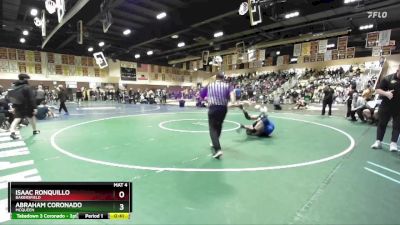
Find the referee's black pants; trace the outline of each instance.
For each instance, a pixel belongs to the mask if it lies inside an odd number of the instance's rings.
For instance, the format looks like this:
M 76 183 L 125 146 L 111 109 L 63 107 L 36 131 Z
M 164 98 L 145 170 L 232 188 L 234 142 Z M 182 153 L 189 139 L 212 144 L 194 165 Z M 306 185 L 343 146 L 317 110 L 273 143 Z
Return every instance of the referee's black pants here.
M 333 101 L 331 100 L 323 100 L 322 113 L 322 115 L 325 115 L 326 107 L 327 105 L 329 109 L 328 114 L 330 117 L 332 113 L 332 105 Z
M 227 113 L 227 106 L 217 105 L 211 105 L 209 108 L 208 114 L 209 128 L 210 135 L 212 142 L 213 148 L 214 146 L 215 151 L 217 151 L 221 149 L 219 138 L 221 134 L 223 122 Z
M 59 113 L 61 113 L 62 109 L 63 110 L 66 112 L 64 113 L 68 113 L 68 110 L 65 104 L 65 101 L 60 101 Z
M 378 112 L 378 116 L 379 122 L 378 120 L 377 135 L 377 140 L 382 141 L 384 137 L 388 122 L 393 118 L 393 127 L 391 141 L 397 143 L 400 133 L 400 112 L 399 110 L 395 110 L 388 107 L 380 107 Z

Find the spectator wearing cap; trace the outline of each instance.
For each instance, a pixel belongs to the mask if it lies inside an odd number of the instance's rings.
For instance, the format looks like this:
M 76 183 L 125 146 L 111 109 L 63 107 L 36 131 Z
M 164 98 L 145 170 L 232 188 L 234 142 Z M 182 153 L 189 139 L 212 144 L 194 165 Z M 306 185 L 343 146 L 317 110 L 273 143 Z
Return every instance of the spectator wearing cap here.
M 221 135 L 223 122 L 227 113 L 227 107 L 230 99 L 230 95 L 234 95 L 233 90 L 228 83 L 223 82 L 224 76 L 223 72 L 219 72 L 216 76 L 216 81 L 209 84 L 202 90 L 200 94 L 203 99 L 207 97 L 209 105 L 208 117 L 209 125 L 209 130 L 212 143 L 213 153 L 213 158 L 219 159 L 223 154 L 221 148 L 219 139 Z M 231 97 L 234 99 L 234 96 Z
M 14 140 L 20 138 L 16 136 L 16 126 L 20 123 L 22 119 L 27 118 L 32 127 L 33 131 L 33 136 L 40 133 L 36 126 L 36 120 L 35 116 L 37 112 L 36 97 L 33 89 L 29 86 L 28 81 L 31 78 L 26 74 L 19 74 L 19 80 L 13 83 L 12 90 L 9 91 L 9 96 L 11 97 L 15 114 L 14 120 L 11 124 L 10 129 L 10 133 L 11 131 L 10 137 Z

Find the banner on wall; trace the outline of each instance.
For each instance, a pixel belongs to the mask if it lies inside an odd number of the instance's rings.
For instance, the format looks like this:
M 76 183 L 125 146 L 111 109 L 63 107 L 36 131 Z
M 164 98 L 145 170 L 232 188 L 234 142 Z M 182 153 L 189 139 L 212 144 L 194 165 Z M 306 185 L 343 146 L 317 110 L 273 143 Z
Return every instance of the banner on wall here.
M 324 55 L 326 54 L 322 53 L 319 53 L 317 56 L 317 61 L 320 62 L 324 61 Z
M 277 64 L 276 62 L 277 66 L 279 66 L 283 65 L 284 60 L 283 56 L 278 56 L 277 59 Z
M 382 47 L 382 56 L 387 56 L 391 55 L 392 46 L 386 46 Z
M 385 31 L 380 31 L 379 33 L 379 37 L 378 46 L 386 46 L 390 45 L 391 31 L 392 30 L 383 30 Z
M 328 40 L 321 40 L 317 43 L 319 44 L 318 50 L 319 48 L 318 53 L 326 53 L 327 50 Z
M 7 49 L 8 53 L 8 59 L 11 60 L 16 60 L 17 58 L 16 53 L 16 49 L 11 49 L 9 48 Z
M 202 62 L 203 66 L 207 66 L 209 62 L 209 56 L 210 52 L 208 51 L 203 51 L 202 54 Z
M 345 50 L 339 50 L 338 53 L 338 58 L 341 59 L 345 59 L 346 57 L 347 49 Z
M 379 32 L 371 32 L 367 34 L 366 43 L 366 48 L 371 48 L 375 47 L 379 45 Z
M 331 57 L 332 55 L 332 60 L 337 60 L 338 58 L 338 50 L 332 50 Z
M 295 44 L 294 47 L 293 52 L 293 56 L 296 57 L 301 56 L 302 46 L 301 42 L 300 44 Z
M 381 47 L 377 46 L 375 47 L 373 47 L 372 50 L 372 56 L 380 56 L 381 54 Z
M 26 60 L 25 55 L 25 50 L 19 50 L 18 48 L 17 53 L 17 59 L 20 61 L 25 61 Z
M 301 55 L 304 56 L 309 56 L 310 54 L 311 46 L 311 42 L 305 42 L 307 43 L 302 43 L 301 47 L 302 47 Z
M 0 59 L 8 59 L 7 48 L 0 48 Z
M 297 58 L 297 64 L 305 63 L 304 62 L 304 57 L 300 56 Z
M 290 56 L 288 55 L 283 55 L 283 64 L 284 64 L 286 65 L 290 63 Z
M 9 72 L 9 62 L 5 60 L 0 60 L 0 72 Z
M 266 50 L 264 49 L 262 49 L 258 51 L 259 55 L 258 60 L 260 61 L 264 61 L 265 59 Z
M 59 54 L 54 54 L 55 65 L 56 64 L 62 64 L 61 55 Z
M 318 51 L 319 45 L 318 41 L 313 41 L 312 43 L 311 41 L 310 54 L 310 55 L 314 55 L 318 54 Z
M 317 55 L 315 54 L 311 54 L 309 58 L 310 58 L 310 62 L 316 62 L 317 58 Z
M 338 42 L 337 44 L 338 48 L 336 48 L 340 51 L 345 51 L 347 50 L 348 42 L 348 36 L 342 36 L 344 37 L 340 37 L 338 38 Z
M 346 57 L 347 58 L 354 58 L 355 56 L 355 47 L 349 47 L 351 48 L 347 48 Z
M 242 54 L 242 63 L 248 63 L 248 54 Z
M 266 66 L 273 66 L 273 57 L 268 57 L 266 60 Z
M 140 64 L 140 66 L 138 65 L 137 71 L 140 72 L 148 72 L 149 68 L 149 65 L 147 64 Z
M 248 55 L 247 53 L 248 57 L 248 62 L 252 62 L 256 60 L 257 56 L 256 53 L 256 49 L 252 48 L 248 49 Z
M 34 61 L 37 62 L 41 62 L 41 53 L 37 51 L 35 51 L 34 54 Z
M 238 55 L 237 54 L 233 54 L 232 57 L 232 64 L 235 65 L 237 64 Z
M 9 72 L 12 73 L 18 73 L 18 63 L 15 61 L 9 61 Z

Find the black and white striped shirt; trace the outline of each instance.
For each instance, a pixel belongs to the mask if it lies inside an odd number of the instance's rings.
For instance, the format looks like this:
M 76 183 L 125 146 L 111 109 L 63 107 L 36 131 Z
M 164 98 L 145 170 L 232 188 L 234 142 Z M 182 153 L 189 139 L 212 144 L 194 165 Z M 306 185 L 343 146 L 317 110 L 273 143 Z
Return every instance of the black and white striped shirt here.
M 209 84 L 208 87 L 203 90 L 202 95 L 203 99 L 206 95 L 208 100 L 209 105 L 221 105 L 225 106 L 228 105 L 230 94 L 232 90 L 228 83 L 218 80 L 214 82 Z

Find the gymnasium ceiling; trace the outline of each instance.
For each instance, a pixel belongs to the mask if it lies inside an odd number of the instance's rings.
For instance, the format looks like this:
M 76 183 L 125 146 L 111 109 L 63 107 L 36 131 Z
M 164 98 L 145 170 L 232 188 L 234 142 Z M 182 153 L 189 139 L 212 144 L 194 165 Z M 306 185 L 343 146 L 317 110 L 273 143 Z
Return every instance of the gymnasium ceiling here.
M 267 0 L 275 4 L 269 7 L 263 7 L 263 22 L 256 26 L 250 26 L 249 16 L 239 16 L 238 11 L 240 4 L 245 0 L 107 0 L 113 19 L 113 23 L 107 33 L 103 32 L 101 20 L 100 5 L 103 0 L 90 0 L 73 18 L 56 33 L 43 50 L 48 51 L 79 55 L 91 55 L 87 50 L 91 45 L 96 51 L 103 50 L 107 57 L 118 59 L 165 65 L 180 59 L 192 56 L 200 56 L 203 50 L 214 52 L 222 51 L 234 47 L 237 42 L 244 41 L 246 46 L 300 36 L 305 34 L 335 31 L 340 30 L 351 30 L 349 46 L 356 46 L 361 55 L 365 44 L 365 32 L 394 28 L 393 36 L 398 38 L 400 25 L 400 0 L 362 0 L 349 4 L 344 4 L 344 0 Z M 0 46 L 40 50 L 42 43 L 41 30 L 34 25 L 30 10 L 35 7 L 40 10 L 44 9 L 44 0 L 0 0 Z M 84 28 L 84 42 L 80 46 L 76 41 L 76 20 L 83 20 Z M 374 11 L 387 12 L 387 18 L 368 19 L 367 11 Z M 47 14 L 48 34 L 58 24 L 56 16 Z M 267 48 L 267 53 L 279 50 L 283 53 L 291 54 L 292 45 Z M 31 31 L 24 44 L 18 43 L 24 29 Z M 300 16 L 290 19 L 285 19 L 284 14 L 299 10 Z M 66 0 L 66 12 L 80 0 Z M 372 30 L 360 31 L 359 27 L 366 24 L 374 24 Z M 155 16 L 161 12 L 167 12 L 167 17 L 158 21 Z M 214 32 L 223 31 L 224 36 L 214 39 Z M 125 36 L 121 33 L 126 29 L 130 29 L 132 34 Z M 182 48 L 177 47 L 178 42 L 185 42 L 186 46 Z M 148 50 L 155 51 L 152 56 L 145 55 Z M 141 54 L 141 59 L 134 59 L 134 54 Z M 102 48 L 97 45 L 100 41 L 106 42 Z M 179 35 L 178 39 L 172 39 L 171 35 Z

